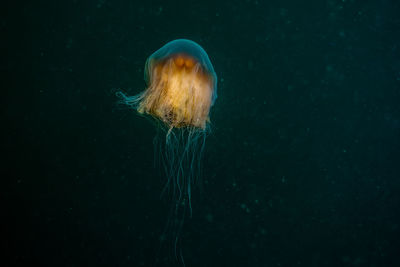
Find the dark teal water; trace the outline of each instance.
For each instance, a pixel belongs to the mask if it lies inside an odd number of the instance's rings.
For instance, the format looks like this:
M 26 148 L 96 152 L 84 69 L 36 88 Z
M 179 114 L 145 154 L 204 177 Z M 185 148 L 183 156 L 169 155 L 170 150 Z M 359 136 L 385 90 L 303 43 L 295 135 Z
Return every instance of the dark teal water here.
M 128 108 L 117 106 L 115 92 L 121 89 L 132 95 L 144 90 L 143 71 L 146 58 L 167 42 L 179 38 L 193 39 L 206 50 L 219 78 L 218 98 L 211 112 L 212 134 L 208 136 L 204 153 L 203 186 L 194 190 L 192 203 L 193 217 L 186 219 L 182 233 L 182 252 L 187 266 L 399 266 L 400 236 L 400 42 L 400 5 L 398 1 L 323 0 L 319 1 L 190 1 L 32 1 L 25 3 L 4 4 L 1 11 L 2 89 L 2 168 L 0 193 L 2 205 L 2 266 L 153 266 L 169 207 L 167 198 L 159 198 L 165 182 L 164 174 L 153 167 L 153 138 L 157 132 L 154 125 Z M 172 265 L 161 258 L 160 266 Z

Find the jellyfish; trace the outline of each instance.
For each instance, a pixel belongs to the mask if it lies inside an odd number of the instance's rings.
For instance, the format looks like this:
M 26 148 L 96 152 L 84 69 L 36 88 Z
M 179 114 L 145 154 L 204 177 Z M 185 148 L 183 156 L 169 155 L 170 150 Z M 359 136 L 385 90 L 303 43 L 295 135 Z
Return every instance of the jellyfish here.
M 175 249 L 186 212 L 192 215 L 192 187 L 200 181 L 202 155 L 206 137 L 210 130 L 210 110 L 217 98 L 217 76 L 207 54 L 203 48 L 195 42 L 185 39 L 179 39 L 167 43 L 148 58 L 145 64 L 144 77 L 147 87 L 143 92 L 133 96 L 128 96 L 121 92 L 117 93 L 122 102 L 136 109 L 138 113 L 152 118 L 164 137 L 155 139 L 155 147 L 166 176 L 166 184 L 163 191 L 168 191 L 172 201 L 168 225 L 174 237 Z

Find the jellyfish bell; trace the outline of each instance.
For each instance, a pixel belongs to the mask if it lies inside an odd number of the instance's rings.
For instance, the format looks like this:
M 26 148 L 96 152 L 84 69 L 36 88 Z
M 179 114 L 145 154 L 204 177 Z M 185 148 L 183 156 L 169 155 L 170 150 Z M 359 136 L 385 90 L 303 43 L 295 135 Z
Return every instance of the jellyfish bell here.
M 192 41 L 183 39 L 179 39 L 168 43 L 154 53 L 147 59 L 145 67 L 145 80 L 148 87 L 145 91 L 136 98 L 131 99 L 132 104 L 138 103 L 137 112 L 148 114 L 164 122 L 167 126 L 175 128 L 190 127 L 205 129 L 210 120 L 209 115 L 210 108 L 217 97 L 217 80 L 215 72 L 206 52 L 199 45 Z
M 206 135 L 210 128 L 210 109 L 217 98 L 217 77 L 208 55 L 202 47 L 193 41 L 183 39 L 179 39 L 167 43 L 148 58 L 145 64 L 144 76 L 147 88 L 143 92 L 133 96 L 127 96 L 120 91 L 118 95 L 124 103 L 134 108 L 141 114 L 150 116 L 159 122 L 161 132 L 166 134 L 164 139 L 157 134 L 154 142 L 167 178 L 165 187 L 171 194 L 172 202 L 165 234 L 172 235 L 176 254 L 178 239 L 186 211 L 192 212 L 191 201 L 192 187 L 200 177 L 202 153 L 204 148 Z

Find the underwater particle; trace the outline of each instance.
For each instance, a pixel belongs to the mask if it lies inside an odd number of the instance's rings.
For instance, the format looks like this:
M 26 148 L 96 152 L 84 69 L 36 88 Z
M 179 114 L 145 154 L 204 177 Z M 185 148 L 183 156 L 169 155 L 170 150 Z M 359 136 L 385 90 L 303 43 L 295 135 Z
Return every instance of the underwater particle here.
M 210 223 L 214 222 L 213 221 L 213 215 L 209 213 L 206 215 L 206 220 Z

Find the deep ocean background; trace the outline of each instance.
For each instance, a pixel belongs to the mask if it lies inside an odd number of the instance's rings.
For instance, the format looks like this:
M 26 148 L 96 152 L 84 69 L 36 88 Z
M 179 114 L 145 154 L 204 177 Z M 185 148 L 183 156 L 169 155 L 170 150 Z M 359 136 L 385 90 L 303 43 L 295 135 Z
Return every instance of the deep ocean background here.
M 117 105 L 116 93 L 120 88 L 132 96 L 144 90 L 143 69 L 146 58 L 167 42 L 179 38 L 193 39 L 207 51 L 219 78 L 218 98 L 211 112 L 212 132 L 208 137 L 204 154 L 203 175 L 204 187 L 193 194 L 193 217 L 185 221 L 182 237 L 182 251 L 188 266 L 400 266 L 400 1 L 327 0 L 309 1 L 282 0 L 214 1 L 36 1 L 3 3 L 1 11 L 2 52 L 1 145 L 3 157 L 1 171 L 1 222 L 2 266 L 152 266 L 167 216 L 169 204 L 160 194 L 166 180 L 153 164 L 153 138 L 156 132 L 153 124 L 133 111 Z

